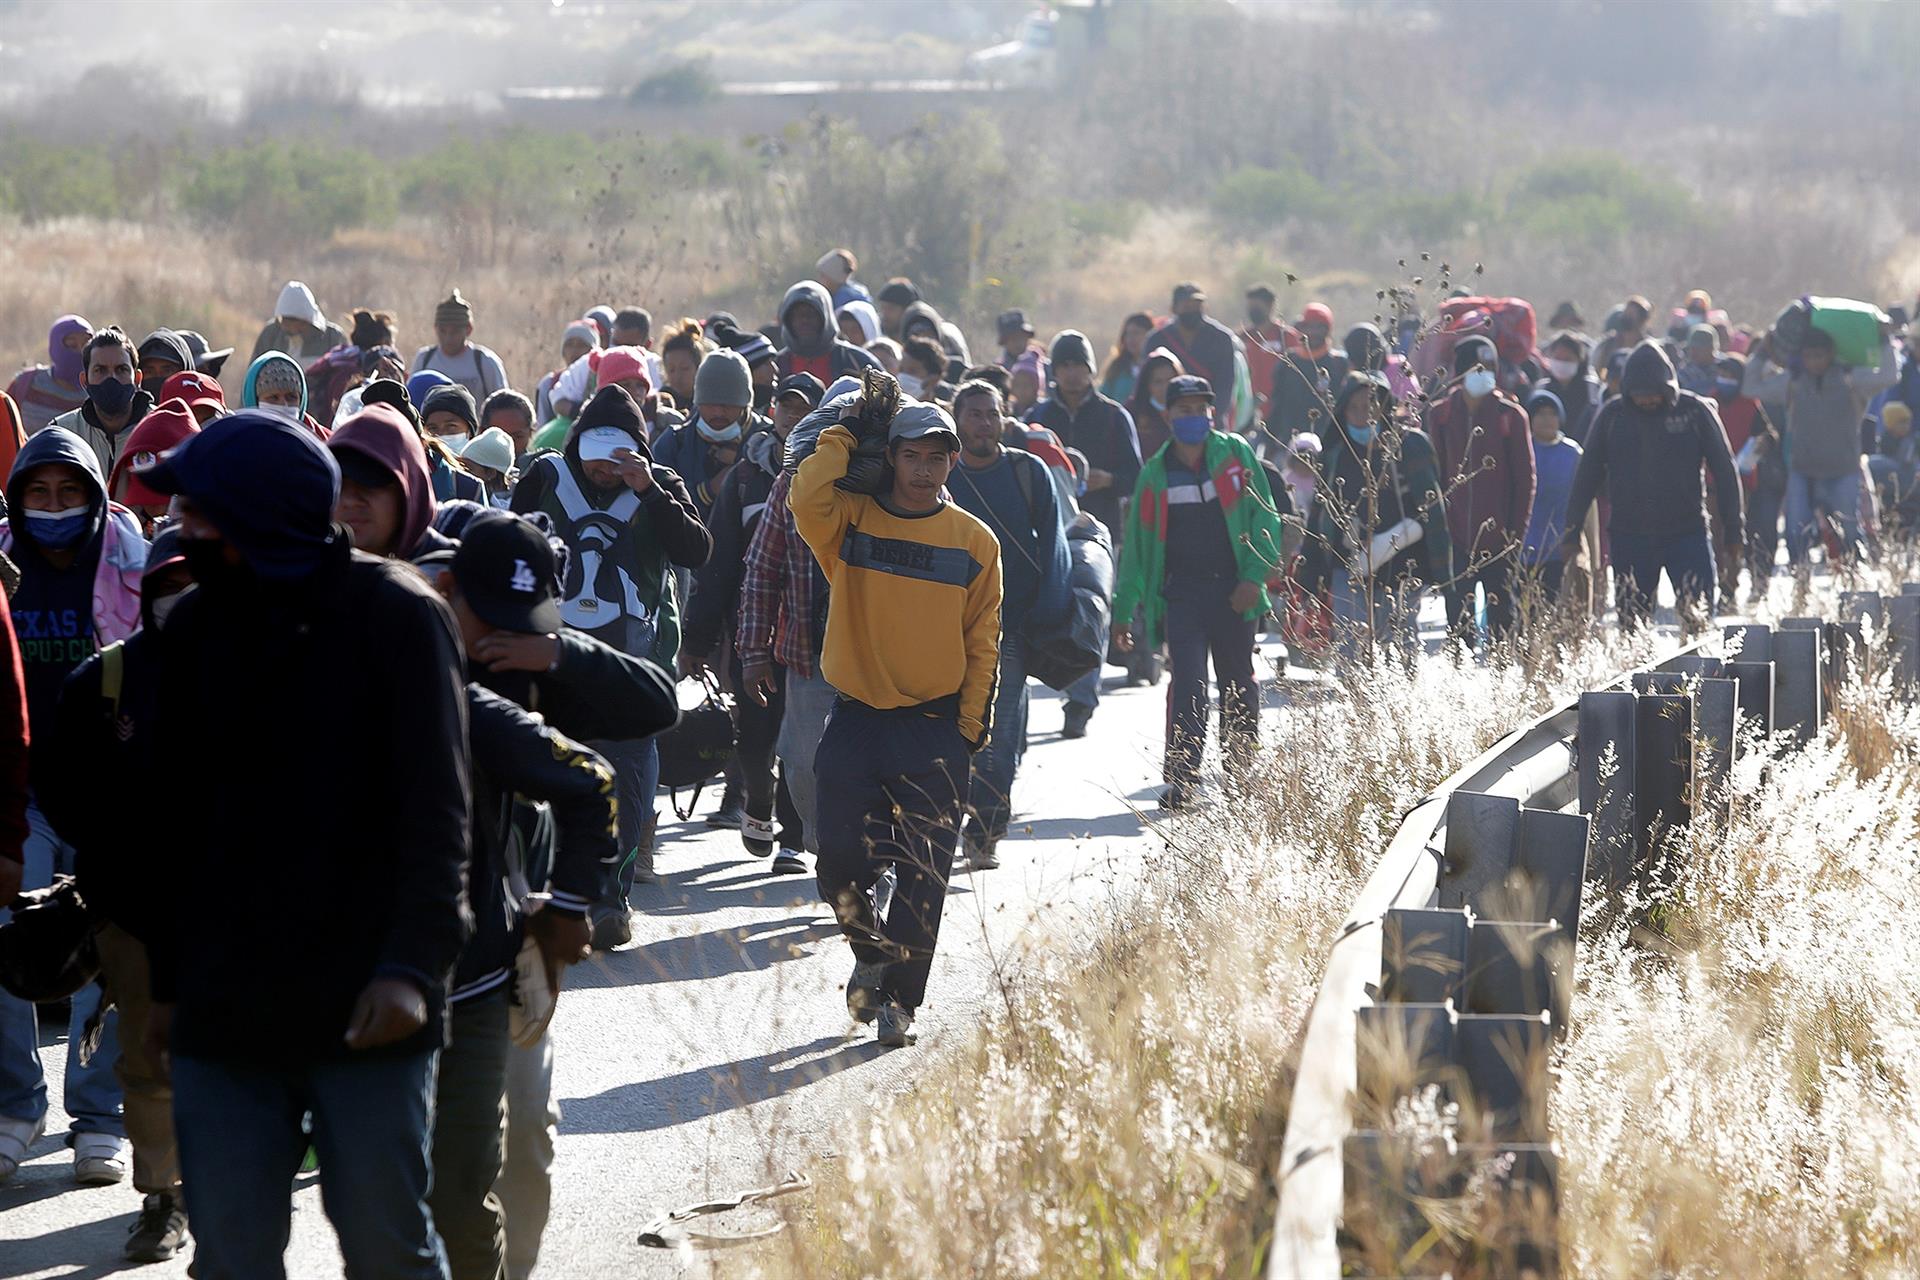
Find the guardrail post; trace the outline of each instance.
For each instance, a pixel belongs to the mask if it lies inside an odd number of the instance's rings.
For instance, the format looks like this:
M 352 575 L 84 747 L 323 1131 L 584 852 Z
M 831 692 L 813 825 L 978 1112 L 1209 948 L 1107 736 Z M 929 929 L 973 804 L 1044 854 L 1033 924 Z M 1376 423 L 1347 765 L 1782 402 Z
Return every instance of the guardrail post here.
M 1513 798 L 1458 791 L 1448 796 L 1444 858 L 1437 885 L 1438 904 L 1443 907 L 1470 907 L 1479 913 L 1488 910 L 1486 895 L 1503 887 L 1513 866 L 1521 805 Z
M 1635 730 L 1637 746 L 1635 850 L 1635 869 L 1642 872 L 1656 855 L 1666 832 L 1690 820 L 1694 778 L 1692 745 L 1693 701 L 1691 697 L 1653 694 L 1637 698 Z
M 1551 922 L 1525 921 L 1476 921 L 1469 932 L 1464 1011 L 1476 1014 L 1531 1015 L 1547 1013 L 1554 1031 L 1559 1034 L 1570 1009 L 1572 976 L 1571 955 L 1559 926 Z
M 1694 723 L 1695 748 L 1698 753 L 1697 768 L 1698 795 L 1718 813 L 1725 813 L 1727 799 L 1725 785 L 1735 756 L 1740 715 L 1738 703 L 1739 684 L 1733 679 L 1702 679 L 1695 694 Z
M 1430 1086 L 1450 1089 L 1455 1075 L 1454 1026 L 1456 1016 L 1452 1005 L 1393 1003 L 1364 1006 L 1356 1011 L 1356 1048 L 1355 1105 L 1356 1127 L 1389 1127 L 1396 1104 Z
M 1920 684 L 1920 584 L 1903 584 L 1901 596 L 1887 599 L 1887 627 L 1891 640 L 1893 674 L 1896 687 L 1909 697 Z
M 1549 1014 L 1529 1016 L 1460 1014 L 1453 1023 L 1453 1049 L 1458 1070 L 1451 1098 L 1460 1105 L 1462 1141 L 1505 1143 L 1544 1143 L 1548 1141 L 1547 1110 L 1551 1079 L 1548 1068 L 1552 1037 Z
M 1579 785 L 1577 810 L 1590 819 L 1590 866 L 1609 891 L 1622 887 L 1632 875 L 1635 858 L 1635 801 L 1638 772 L 1635 721 L 1636 696 L 1629 692 L 1599 691 L 1580 695 L 1576 736 Z
M 1675 655 L 1668 663 L 1667 670 L 1704 678 L 1719 678 L 1725 675 L 1725 660 L 1717 657 L 1695 653 Z
M 1783 630 L 1774 634 L 1775 710 L 1779 729 L 1791 733 L 1796 746 L 1805 745 L 1816 733 L 1823 719 L 1821 660 L 1822 636 L 1821 631 Z
M 1586 816 L 1525 808 L 1521 811 L 1517 867 L 1526 887 L 1511 895 L 1516 908 L 1527 908 L 1517 918 L 1555 921 L 1561 926 L 1570 945 L 1577 941 L 1581 918 L 1591 822 Z
M 1456 1158 L 1483 1190 L 1481 1214 L 1483 1233 L 1469 1263 L 1454 1274 L 1507 1277 L 1532 1276 L 1547 1280 L 1561 1276 L 1559 1239 L 1560 1182 L 1557 1149 L 1549 1144 L 1510 1144 L 1499 1146 L 1461 1146 Z
M 1764 624 L 1730 624 L 1723 627 L 1723 638 L 1730 655 L 1740 661 L 1753 662 L 1764 662 L 1773 660 L 1772 642 L 1773 630 Z M 1739 646 L 1739 653 L 1733 653 L 1737 641 Z
M 1471 917 L 1464 910 L 1395 908 L 1387 911 L 1382 921 L 1382 961 L 1378 1003 L 1462 1004 Z
M 1755 725 L 1763 738 L 1772 734 L 1774 726 L 1774 675 L 1772 662 L 1729 661 L 1725 663 L 1726 675 L 1738 685 L 1737 700 L 1741 725 Z

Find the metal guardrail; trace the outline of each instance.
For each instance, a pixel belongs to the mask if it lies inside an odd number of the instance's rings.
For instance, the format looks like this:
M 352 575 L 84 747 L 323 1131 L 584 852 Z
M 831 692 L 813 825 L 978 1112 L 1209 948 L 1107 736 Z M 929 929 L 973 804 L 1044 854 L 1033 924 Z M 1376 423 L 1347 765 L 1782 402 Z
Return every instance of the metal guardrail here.
M 1545 1276 L 1558 1275 L 1557 1154 L 1546 1128 L 1547 1058 L 1569 1015 L 1575 942 L 1584 905 L 1610 907 L 1621 888 L 1644 871 L 1666 825 L 1689 820 L 1695 799 L 1713 802 L 1746 723 L 1791 746 L 1809 739 L 1827 714 L 1824 693 L 1864 652 L 1862 618 L 1891 637 L 1896 678 L 1910 689 L 1920 685 L 1920 584 L 1908 584 L 1899 598 L 1847 592 L 1840 622 L 1788 618 L 1778 629 L 1739 623 L 1561 705 L 1512 732 L 1448 779 L 1409 812 L 1349 911 L 1306 1020 L 1277 1176 L 1279 1196 L 1268 1266 L 1269 1280 L 1316 1280 L 1350 1274 L 1446 1274 L 1459 1260 L 1429 1231 L 1401 1256 L 1418 1256 L 1417 1271 L 1376 1270 L 1342 1250 L 1341 1227 L 1350 1215 L 1374 1232 L 1421 1232 L 1424 1202 L 1457 1194 L 1461 1167 L 1495 1154 L 1505 1191 L 1509 1222 L 1487 1274 L 1509 1274 L 1522 1264 Z M 1449 1161 L 1431 1162 L 1369 1126 L 1407 1095 L 1430 1084 L 1463 1109 L 1460 1146 Z M 1740 650 L 1727 659 L 1705 652 L 1721 643 Z

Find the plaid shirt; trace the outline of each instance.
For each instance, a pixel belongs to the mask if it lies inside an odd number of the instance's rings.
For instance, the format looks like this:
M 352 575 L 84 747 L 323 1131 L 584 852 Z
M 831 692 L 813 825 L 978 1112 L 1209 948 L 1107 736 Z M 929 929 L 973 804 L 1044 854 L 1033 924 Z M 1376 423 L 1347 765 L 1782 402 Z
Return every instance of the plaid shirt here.
M 746 552 L 736 645 L 743 666 L 770 659 L 806 678 L 814 675 L 819 661 L 815 623 L 825 605 L 824 579 L 809 548 L 798 533 L 788 501 L 791 476 L 783 473 L 775 480 L 764 511 Z

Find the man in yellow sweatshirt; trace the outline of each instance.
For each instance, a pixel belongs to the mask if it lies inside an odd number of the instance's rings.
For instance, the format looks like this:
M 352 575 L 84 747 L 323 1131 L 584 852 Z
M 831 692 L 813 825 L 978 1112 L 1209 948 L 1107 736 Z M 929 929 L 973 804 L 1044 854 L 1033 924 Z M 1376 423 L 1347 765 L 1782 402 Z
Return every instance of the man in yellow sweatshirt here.
M 855 445 L 860 402 L 854 398 L 799 468 L 789 496 L 795 524 L 829 580 L 831 601 L 822 659 L 823 674 L 838 694 L 817 751 L 818 883 L 823 899 L 834 908 L 857 961 L 848 988 L 848 1009 L 859 1022 L 878 1020 L 878 1042 L 893 1048 L 909 1044 L 913 1016 L 925 993 L 968 788 L 969 758 L 986 740 L 998 669 L 1002 588 L 998 543 L 986 525 L 947 500 L 944 487 L 960 445 L 952 420 L 937 406 L 906 400 L 886 428 L 892 487 L 876 497 L 837 489 Z M 884 921 L 874 911 L 872 887 L 887 864 L 894 866 L 898 882 Z

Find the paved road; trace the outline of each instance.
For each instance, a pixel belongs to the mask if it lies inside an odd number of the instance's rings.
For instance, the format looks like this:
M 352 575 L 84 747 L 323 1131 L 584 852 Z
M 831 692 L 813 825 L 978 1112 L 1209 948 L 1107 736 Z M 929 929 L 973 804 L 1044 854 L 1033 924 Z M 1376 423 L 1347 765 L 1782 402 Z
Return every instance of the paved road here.
M 1112 691 L 1083 743 L 1062 743 L 1057 696 L 1036 686 L 1031 749 L 1016 788 L 1017 824 L 998 871 L 956 877 L 917 1048 L 884 1053 L 846 1017 L 842 988 L 850 962 L 806 876 L 776 879 L 740 849 L 736 833 L 670 825 L 661 860 L 664 882 L 644 891 L 633 944 L 574 971 L 556 1019 L 557 1092 L 564 1111 L 555 1174 L 554 1212 L 541 1273 L 555 1278 L 676 1276 L 703 1272 L 700 1262 L 637 1246 L 638 1231 L 659 1212 L 768 1183 L 835 1148 L 846 1116 L 885 1099 L 922 1059 L 968 1034 L 1008 946 L 1030 929 L 1072 930 L 1077 911 L 1125 889 L 1132 868 L 1158 844 L 1133 811 L 1155 797 L 1165 688 Z M 138 1200 L 130 1188 L 80 1189 L 72 1185 L 58 1079 L 65 1046 L 44 1032 L 56 1114 L 26 1167 L 0 1190 L 0 1277 L 99 1277 L 120 1267 L 120 1245 Z M 312 1178 L 297 1191 L 289 1274 L 304 1280 L 341 1275 Z M 713 1230 L 745 1230 L 768 1217 L 765 1209 L 720 1220 Z M 142 1269 L 142 1276 L 183 1276 L 184 1262 Z

